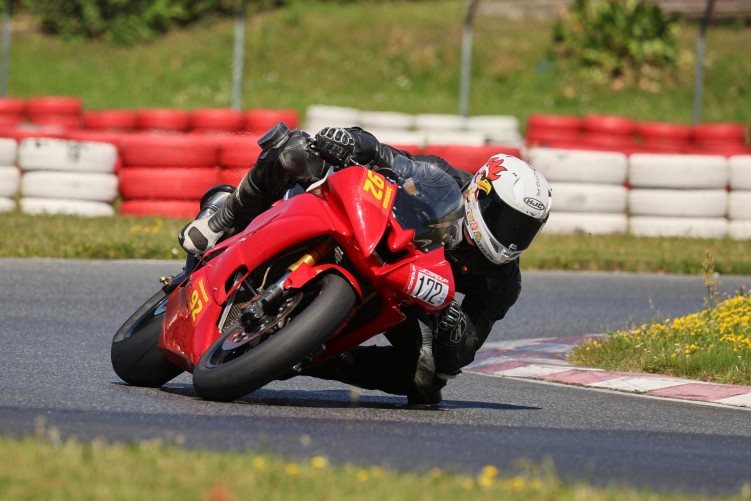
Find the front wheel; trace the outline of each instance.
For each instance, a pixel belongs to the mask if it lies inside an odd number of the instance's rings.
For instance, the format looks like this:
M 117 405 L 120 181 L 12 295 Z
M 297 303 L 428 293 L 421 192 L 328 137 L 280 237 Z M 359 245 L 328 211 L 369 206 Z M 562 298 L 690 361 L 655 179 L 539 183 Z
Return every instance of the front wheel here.
M 304 289 L 287 295 L 274 315 L 269 315 L 252 328 L 247 328 L 239 321 L 228 328 L 223 333 L 202 356 L 193 372 L 193 383 L 198 395 L 207 400 L 224 401 L 234 400 L 254 391 L 274 380 L 317 351 L 345 322 L 355 303 L 356 295 L 349 282 L 337 274 L 329 274 Z
M 111 360 L 114 371 L 122 380 L 131 385 L 146 387 L 160 387 L 184 371 L 167 360 L 160 351 L 157 344 L 161 333 L 162 322 L 168 296 L 163 291 L 159 291 L 145 303 L 122 325 L 113 338 L 111 350 Z

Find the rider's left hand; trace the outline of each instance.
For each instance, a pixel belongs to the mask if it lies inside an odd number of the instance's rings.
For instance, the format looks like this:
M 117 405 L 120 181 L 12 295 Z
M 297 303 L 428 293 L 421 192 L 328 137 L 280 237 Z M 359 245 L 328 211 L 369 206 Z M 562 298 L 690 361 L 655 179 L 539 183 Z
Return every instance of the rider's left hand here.
M 351 158 L 355 156 L 356 152 L 356 143 L 354 138 L 346 129 L 326 127 L 317 134 L 314 139 L 314 146 L 324 160 L 337 165 L 344 166 L 351 162 Z

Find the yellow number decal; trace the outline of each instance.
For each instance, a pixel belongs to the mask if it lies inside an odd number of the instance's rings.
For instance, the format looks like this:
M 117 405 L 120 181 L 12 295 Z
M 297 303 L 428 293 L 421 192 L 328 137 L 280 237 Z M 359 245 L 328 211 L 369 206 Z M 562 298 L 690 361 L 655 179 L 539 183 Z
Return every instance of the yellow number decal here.
M 368 179 L 366 179 L 364 184 L 363 189 L 372 193 L 375 198 L 380 201 L 383 196 L 383 189 L 385 185 L 385 182 L 383 177 L 377 174 L 372 171 L 368 171 Z
M 191 296 L 190 307 L 192 318 L 193 323 L 197 322 L 196 321 L 196 316 L 202 311 L 203 303 L 201 302 L 198 290 L 194 290 Z

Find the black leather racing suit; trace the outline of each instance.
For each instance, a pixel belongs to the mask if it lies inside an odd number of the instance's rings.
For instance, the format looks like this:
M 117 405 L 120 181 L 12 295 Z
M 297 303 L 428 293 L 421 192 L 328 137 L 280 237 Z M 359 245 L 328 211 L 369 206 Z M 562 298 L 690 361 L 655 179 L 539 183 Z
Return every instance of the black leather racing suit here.
M 460 305 L 465 317 L 462 323 L 463 334 L 458 342 L 434 347 L 435 362 L 439 373 L 456 373 L 474 359 L 474 355 L 486 339 L 495 322 L 503 318 L 508 310 L 516 302 L 521 290 L 521 275 L 517 259 L 501 266 L 491 263 L 474 247 L 464 240 L 458 246 L 445 250 L 454 274 L 456 291 L 465 295 Z M 433 327 L 426 324 L 425 314 L 407 314 L 407 320 L 385 335 L 392 346 L 361 346 L 342 357 L 337 357 L 319 366 L 305 370 L 302 374 L 320 378 L 337 380 L 363 388 L 374 389 L 398 395 L 412 395 L 416 391 L 414 376 L 422 339 L 421 329 Z M 305 149 L 310 136 L 296 129 L 275 145 L 266 145 L 262 154 L 227 203 L 225 211 L 236 227 L 243 227 L 254 217 L 266 209 L 288 189 L 297 184 L 304 186 L 321 179 L 328 166 L 317 156 Z M 452 167 L 443 159 L 437 156 L 413 155 L 378 142 L 373 135 L 359 128 L 347 128 L 357 144 L 357 161 L 363 164 L 389 168 L 397 155 L 433 164 L 450 174 L 464 192 L 473 177 L 469 172 Z M 445 380 L 436 378 L 434 389 L 439 389 L 445 384 Z

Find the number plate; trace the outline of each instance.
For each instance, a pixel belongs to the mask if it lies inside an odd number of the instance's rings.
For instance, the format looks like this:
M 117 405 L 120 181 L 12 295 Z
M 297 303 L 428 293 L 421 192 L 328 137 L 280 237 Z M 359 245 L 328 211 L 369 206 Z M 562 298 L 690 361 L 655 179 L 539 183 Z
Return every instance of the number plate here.
M 410 281 L 407 287 L 406 292 L 413 297 L 421 301 L 436 307 L 440 306 L 444 303 L 449 292 L 449 280 L 425 269 L 412 267 L 411 272 Z

